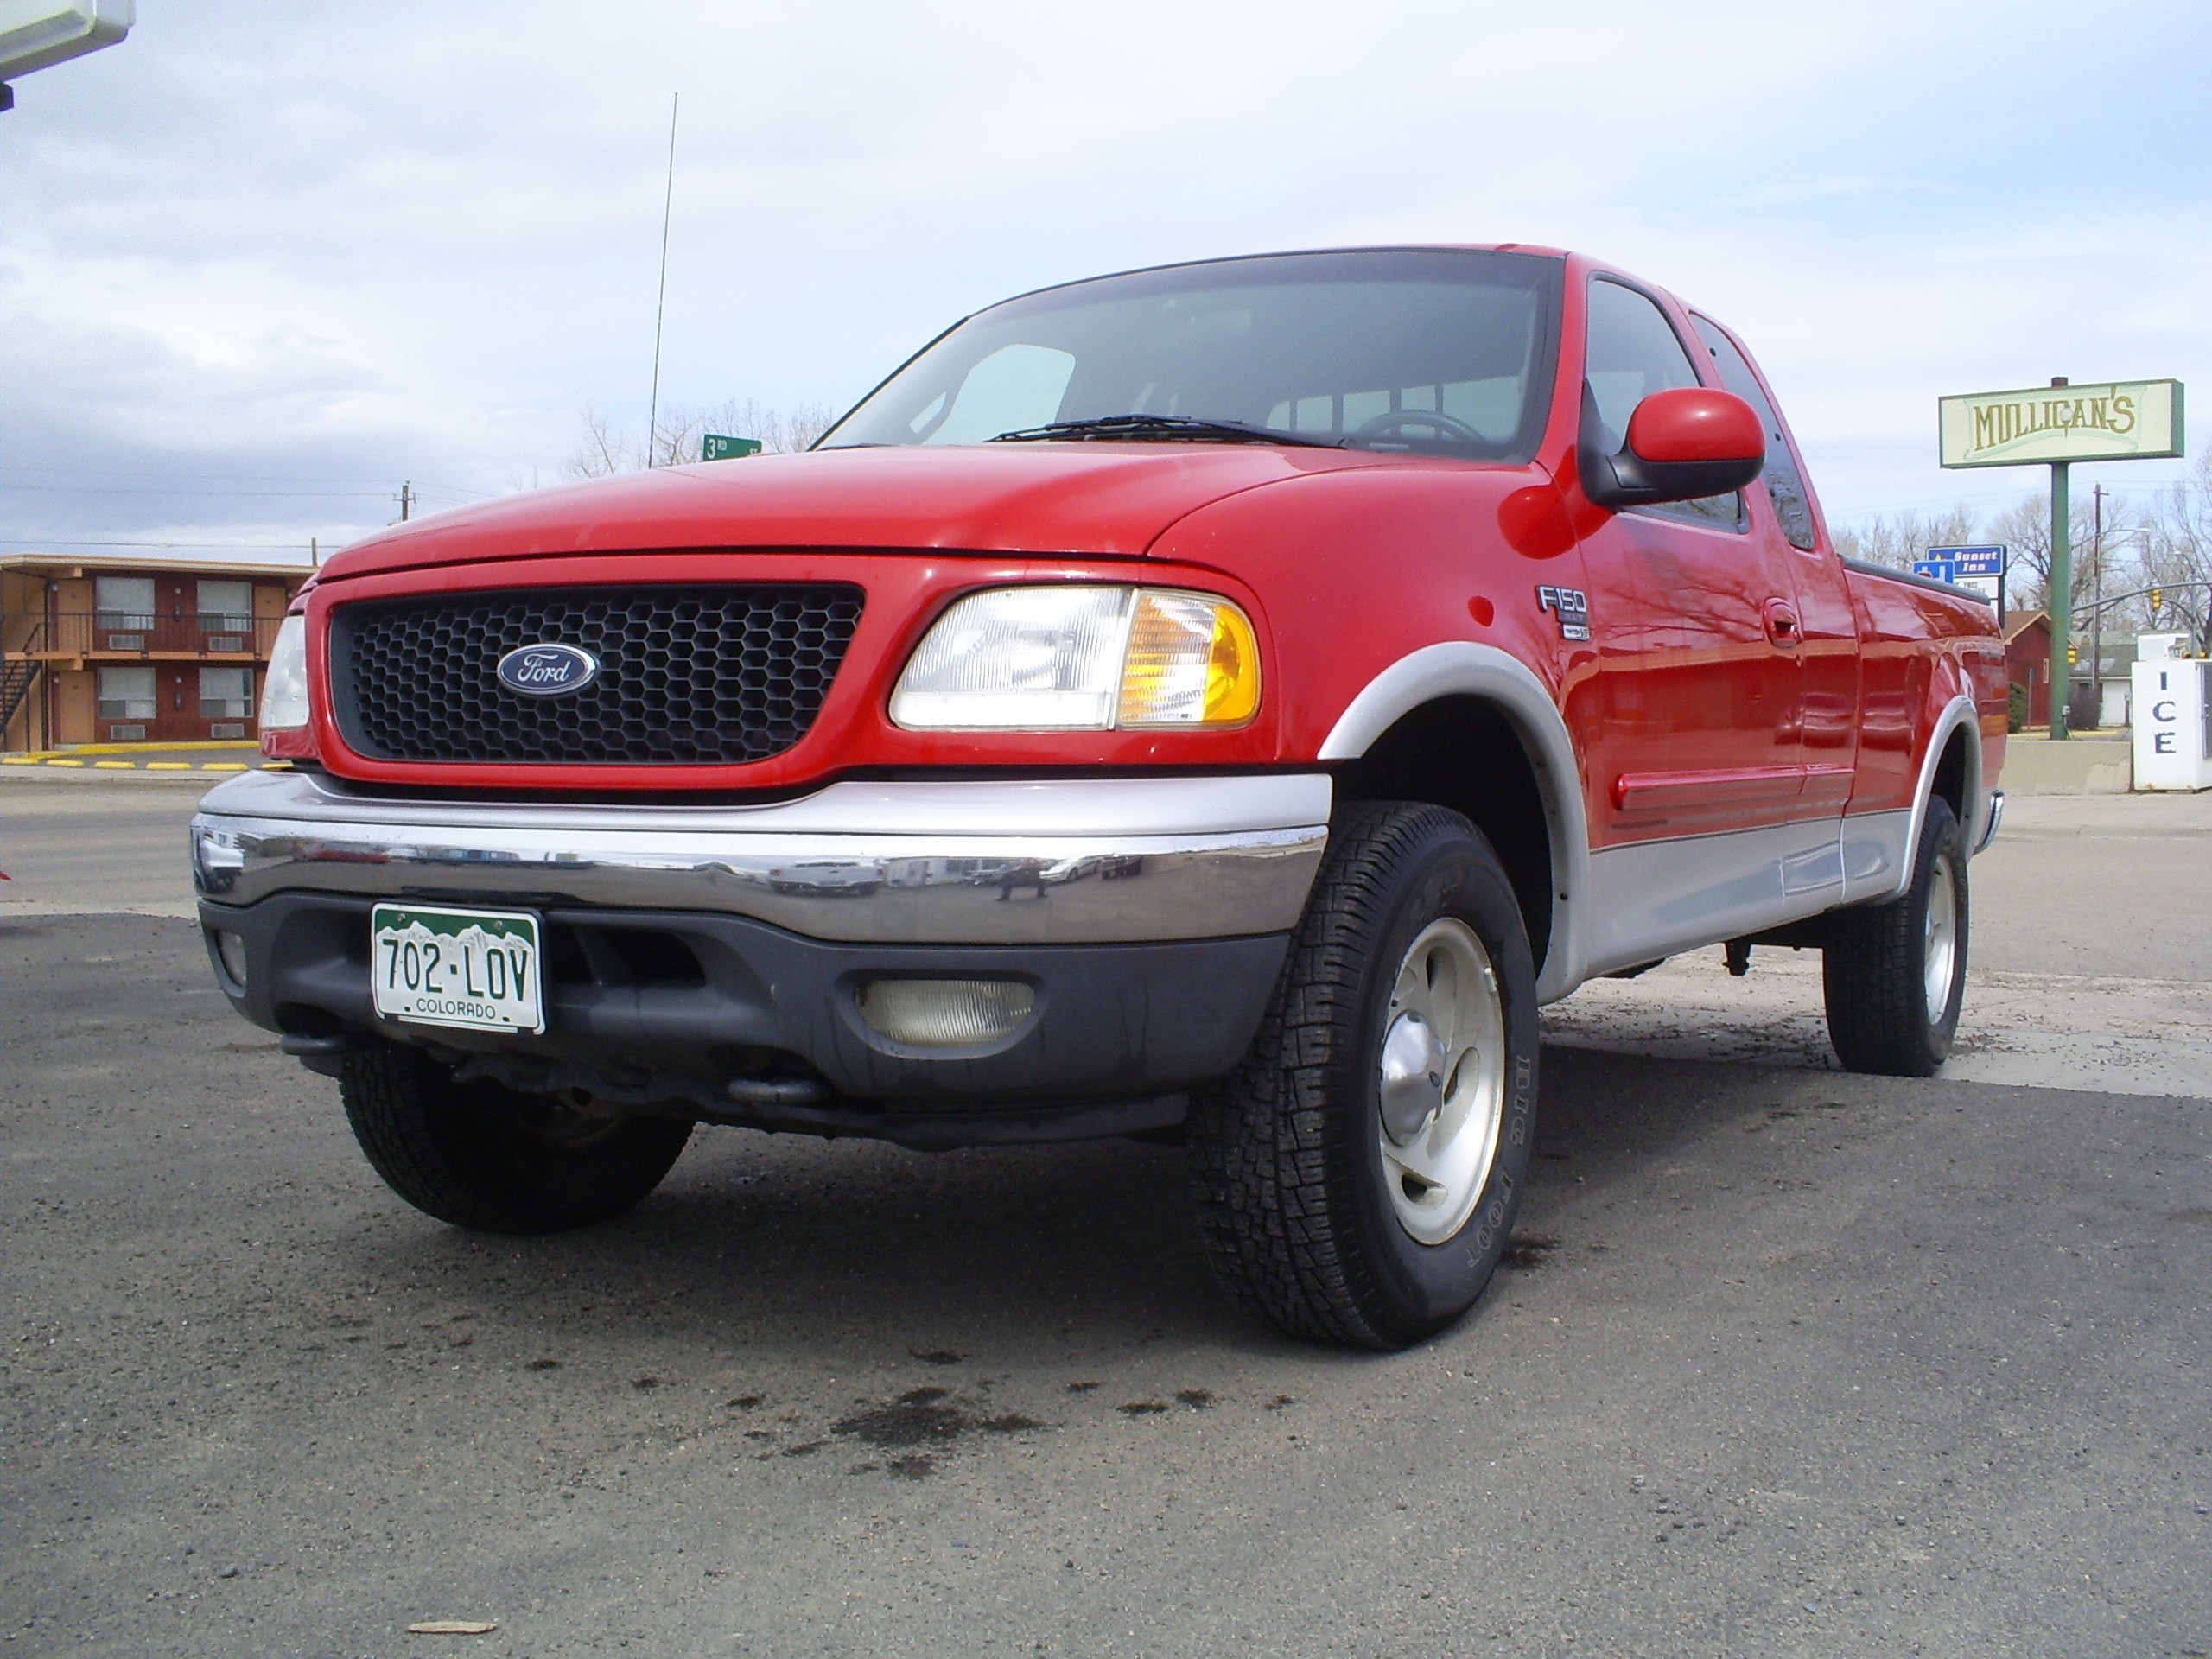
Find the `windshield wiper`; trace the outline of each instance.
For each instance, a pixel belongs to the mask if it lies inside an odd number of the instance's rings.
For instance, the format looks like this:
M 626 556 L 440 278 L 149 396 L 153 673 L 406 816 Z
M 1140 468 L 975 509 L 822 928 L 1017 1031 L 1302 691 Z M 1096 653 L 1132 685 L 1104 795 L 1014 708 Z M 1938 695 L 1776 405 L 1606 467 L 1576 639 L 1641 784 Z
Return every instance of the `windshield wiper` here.
M 1096 441 L 1243 442 L 1332 448 L 1343 447 L 1335 441 L 1277 430 L 1240 422 L 1167 414 L 1131 414 L 1058 422 L 1000 433 L 988 442 Z

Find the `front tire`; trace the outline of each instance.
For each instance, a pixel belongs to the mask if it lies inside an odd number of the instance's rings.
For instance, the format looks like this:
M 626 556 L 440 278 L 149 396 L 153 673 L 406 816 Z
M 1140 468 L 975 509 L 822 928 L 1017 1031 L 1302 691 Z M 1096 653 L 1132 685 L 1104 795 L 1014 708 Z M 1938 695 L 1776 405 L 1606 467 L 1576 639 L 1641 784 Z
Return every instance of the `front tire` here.
M 1916 851 L 1912 880 L 1904 893 L 1886 904 L 1833 912 L 1822 963 L 1825 999 L 1832 1046 L 1846 1070 L 1878 1075 L 1924 1077 L 1933 1075 L 1949 1055 L 1962 1005 L 1968 944 L 1967 861 L 1961 827 L 1948 803 L 1939 798 L 1929 802 Z
M 1227 1293 L 1248 1312 L 1291 1334 L 1380 1350 L 1403 1347 L 1450 1325 L 1471 1306 L 1491 1277 L 1512 1229 L 1531 1152 L 1538 1042 L 1533 968 L 1518 903 L 1489 842 L 1462 816 L 1424 804 L 1357 804 L 1343 813 L 1253 1049 L 1232 1076 L 1194 1101 L 1189 1139 L 1198 1212 L 1211 1263 Z
M 693 1125 L 678 1118 L 597 1116 L 577 1112 L 552 1099 L 516 1092 L 486 1078 L 462 1084 L 415 1049 L 390 1046 L 347 1056 L 340 1075 L 342 1100 L 353 1133 L 377 1173 L 398 1196 L 432 1217 L 467 1229 L 509 1234 L 542 1234 L 588 1224 L 627 1211 L 653 1190 L 684 1148 Z

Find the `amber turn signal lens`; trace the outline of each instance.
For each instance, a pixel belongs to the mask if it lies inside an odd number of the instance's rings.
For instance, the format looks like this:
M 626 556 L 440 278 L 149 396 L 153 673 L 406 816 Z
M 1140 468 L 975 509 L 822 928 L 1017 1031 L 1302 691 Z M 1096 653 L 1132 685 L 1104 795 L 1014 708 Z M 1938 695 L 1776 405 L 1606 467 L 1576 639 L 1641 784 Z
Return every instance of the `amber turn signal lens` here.
M 1124 661 L 1116 724 L 1123 728 L 1230 727 L 1249 722 L 1259 707 L 1260 669 L 1255 635 L 1249 620 L 1236 605 L 1214 595 L 1173 590 L 1147 589 L 1139 593 Z

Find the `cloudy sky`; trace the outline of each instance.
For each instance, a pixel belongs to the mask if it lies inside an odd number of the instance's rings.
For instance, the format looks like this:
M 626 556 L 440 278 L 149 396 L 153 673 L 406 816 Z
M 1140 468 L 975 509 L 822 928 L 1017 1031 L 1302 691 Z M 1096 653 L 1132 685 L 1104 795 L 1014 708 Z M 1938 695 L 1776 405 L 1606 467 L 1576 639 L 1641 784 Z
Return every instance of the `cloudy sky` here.
M 1160 261 L 1276 248 L 1412 240 L 1522 240 L 1587 248 L 1707 307 L 1745 335 L 1778 387 L 1834 519 L 2009 502 L 2042 481 L 2039 472 L 1942 474 L 1933 461 L 1936 395 L 2073 378 L 2177 375 L 2197 390 L 2193 454 L 2212 434 L 2212 7 L 2175 3 L 1650 4 L 1205 0 L 986 3 L 322 4 L 144 0 L 122 46 L 25 78 L 0 134 L 0 550 L 188 544 L 214 556 L 296 557 L 389 522 L 404 479 L 434 508 L 558 478 L 591 410 L 642 429 L 649 392 L 671 93 L 681 92 L 660 396 L 664 404 L 846 405 L 945 322 L 991 300 L 1046 283 Z M 2083 469 L 2139 493 L 2181 474 L 2181 462 Z

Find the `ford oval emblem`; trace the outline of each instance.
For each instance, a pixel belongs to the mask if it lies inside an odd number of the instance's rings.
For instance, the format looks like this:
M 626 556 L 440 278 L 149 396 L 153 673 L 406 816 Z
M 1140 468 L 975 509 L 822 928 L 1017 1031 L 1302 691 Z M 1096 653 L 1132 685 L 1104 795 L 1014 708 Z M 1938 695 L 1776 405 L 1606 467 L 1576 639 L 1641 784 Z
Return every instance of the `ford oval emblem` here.
M 497 676 L 502 684 L 519 695 L 535 697 L 557 696 L 580 691 L 597 680 L 601 663 L 591 652 L 575 645 L 549 642 L 519 647 L 503 655 L 497 666 Z

